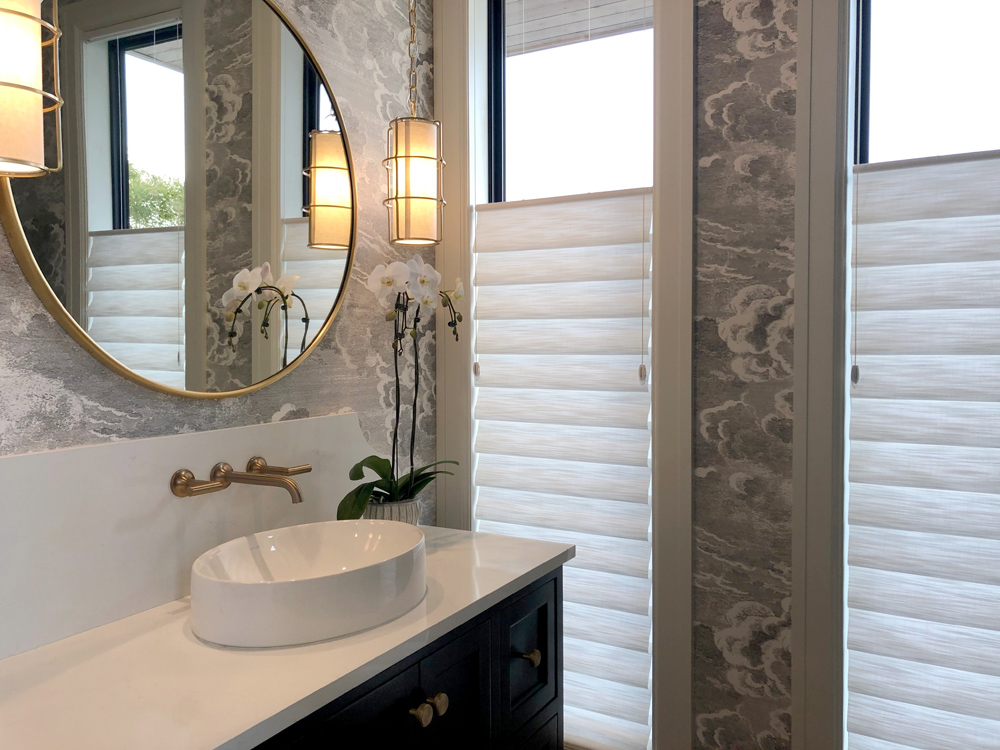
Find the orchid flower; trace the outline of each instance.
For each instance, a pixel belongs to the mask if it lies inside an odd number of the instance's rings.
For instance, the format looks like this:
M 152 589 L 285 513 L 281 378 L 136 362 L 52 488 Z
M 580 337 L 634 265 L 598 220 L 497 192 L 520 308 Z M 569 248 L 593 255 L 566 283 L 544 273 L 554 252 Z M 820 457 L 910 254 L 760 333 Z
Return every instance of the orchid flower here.
M 222 305 L 224 309 L 225 317 L 227 321 L 231 321 L 235 310 L 246 295 L 241 295 L 233 288 L 231 288 L 224 293 L 222 300 Z
M 428 313 L 436 309 L 438 302 L 438 293 L 436 289 L 432 290 L 429 289 L 418 292 L 417 300 L 420 306 L 421 312 Z
M 369 276 L 366 285 L 376 296 L 382 307 L 390 307 L 390 296 L 406 292 L 408 283 L 410 279 L 410 269 L 404 264 L 398 261 L 390 263 L 388 267 L 382 264 L 375 267 Z
M 261 286 L 275 286 L 272 273 L 269 262 L 264 262 L 259 269 L 261 274 Z M 278 295 L 272 290 L 263 289 L 261 294 L 265 299 L 270 300 L 274 299 Z
M 455 289 L 448 295 L 455 304 L 460 301 L 465 297 L 464 284 L 460 278 L 456 278 Z
M 285 274 L 274 284 L 281 292 L 285 299 L 285 303 L 288 308 L 291 308 L 294 299 L 291 295 L 295 284 L 300 277 L 297 275 L 291 275 Z
M 426 293 L 432 294 L 436 297 L 442 276 L 430 265 L 424 262 L 421 256 L 417 255 L 406 264 L 410 270 L 410 287 L 416 299 L 420 299 Z
M 256 268 L 252 269 L 243 269 L 234 276 L 232 291 L 242 299 L 248 294 L 253 293 L 261 286 L 262 280 L 261 268 Z

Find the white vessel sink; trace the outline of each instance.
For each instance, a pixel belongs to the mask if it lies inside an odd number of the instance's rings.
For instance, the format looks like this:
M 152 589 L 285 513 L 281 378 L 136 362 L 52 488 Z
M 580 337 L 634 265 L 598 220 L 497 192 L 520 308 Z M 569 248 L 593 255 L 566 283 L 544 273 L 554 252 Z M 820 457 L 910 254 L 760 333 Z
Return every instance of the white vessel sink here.
M 232 540 L 201 555 L 192 566 L 191 593 L 193 631 L 200 639 L 221 645 L 245 647 L 273 647 L 308 643 L 341 636 L 381 625 L 413 609 L 426 595 L 424 533 L 415 526 L 392 521 L 360 520 L 321 522 L 277 529 Z

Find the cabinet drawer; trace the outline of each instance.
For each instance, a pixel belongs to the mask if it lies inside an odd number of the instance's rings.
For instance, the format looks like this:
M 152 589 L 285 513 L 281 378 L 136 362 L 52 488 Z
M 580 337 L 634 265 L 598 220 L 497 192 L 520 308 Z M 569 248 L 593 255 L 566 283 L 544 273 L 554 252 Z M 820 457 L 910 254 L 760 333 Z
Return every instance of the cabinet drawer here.
M 519 728 L 557 696 L 560 639 L 557 606 L 557 581 L 552 579 L 507 606 L 497 619 L 499 628 L 500 716 L 503 734 L 507 734 Z
M 447 696 L 448 706 L 444 714 L 435 716 L 427 727 L 419 731 L 427 747 L 442 750 L 473 748 L 485 750 L 490 747 L 492 729 L 490 678 L 490 621 L 484 621 L 472 630 L 424 658 L 420 664 L 420 683 L 422 699 L 443 695 Z
M 315 734 L 315 744 L 305 744 L 301 748 L 330 748 L 332 743 L 346 747 L 388 747 L 400 742 L 408 742 L 410 747 L 423 747 L 422 729 L 414 716 L 408 712 L 422 703 L 424 699 L 420 688 L 419 665 L 414 665 L 332 715 L 320 726 Z

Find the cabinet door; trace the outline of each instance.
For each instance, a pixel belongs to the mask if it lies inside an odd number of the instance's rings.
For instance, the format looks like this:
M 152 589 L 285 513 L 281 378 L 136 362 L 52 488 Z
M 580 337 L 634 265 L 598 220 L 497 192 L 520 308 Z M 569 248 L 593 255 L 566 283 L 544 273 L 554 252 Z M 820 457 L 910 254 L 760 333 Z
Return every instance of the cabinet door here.
M 429 726 L 421 731 L 427 747 L 437 750 L 485 750 L 491 746 L 490 673 L 490 622 L 486 621 L 422 660 L 420 664 L 420 684 L 423 699 L 432 699 L 442 694 L 447 696 L 448 706 L 444 714 L 435 716 Z
M 563 750 L 560 741 L 560 727 L 561 715 L 557 713 L 552 715 L 539 726 L 539 721 L 532 721 L 523 729 L 512 737 L 506 746 L 511 750 Z
M 331 747 L 386 748 L 397 746 L 408 748 L 426 748 L 423 735 L 426 731 L 410 710 L 419 707 L 423 700 L 419 679 L 419 665 L 414 665 L 371 691 L 327 719 L 319 728 L 312 743 L 308 742 L 300 747 L 327 750 Z
M 497 619 L 500 626 L 499 641 L 499 653 L 504 663 L 498 665 L 501 673 L 500 696 L 502 731 L 506 735 L 522 726 L 557 696 L 558 672 L 560 661 L 559 647 L 556 580 L 550 580 L 509 605 Z

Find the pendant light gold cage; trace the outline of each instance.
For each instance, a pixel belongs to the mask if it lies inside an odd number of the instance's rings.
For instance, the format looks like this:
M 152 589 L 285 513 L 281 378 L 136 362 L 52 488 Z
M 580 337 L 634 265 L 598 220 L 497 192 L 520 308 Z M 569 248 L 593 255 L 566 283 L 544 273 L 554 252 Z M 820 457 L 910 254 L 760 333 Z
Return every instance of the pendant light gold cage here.
M 8 30 L 23 37 L 28 36 L 32 26 L 39 26 L 38 59 L 39 67 L 30 84 L 4 78 L 13 70 L 0 70 L 0 101 L 6 110 L 8 120 L 0 130 L 0 177 L 35 177 L 61 171 L 63 163 L 61 109 L 64 103 L 61 94 L 59 67 L 59 43 L 62 33 L 58 26 L 58 2 L 52 1 L 52 21 L 48 22 L 39 15 L 16 9 L 10 0 L 0 0 L 0 30 Z M 56 163 L 51 167 L 45 162 L 44 132 L 44 118 L 47 114 L 55 117 L 55 141 Z M 9 132 L 2 132 L 15 124 L 15 118 L 22 128 L 37 129 L 38 144 L 36 148 L 25 147 L 25 141 L 33 140 L 35 133 L 23 133 L 21 139 Z M 52 83 L 52 91 L 44 90 L 42 58 L 46 52 L 50 52 Z M 16 60 L 8 47 L 6 58 L 12 63 L 31 69 L 30 59 Z M 36 102 L 40 108 L 40 117 L 32 115 L 30 109 Z M 27 157 L 25 150 L 37 151 L 37 158 Z M 0 35 L 0 43 L 7 44 L 11 41 Z M 22 1 L 21 7 L 30 5 Z M 16 100 L 13 104 L 8 99 Z
M 443 213 L 444 204 L 442 184 L 444 161 L 442 157 L 441 123 L 424 118 L 404 117 L 391 121 L 388 132 L 388 154 L 383 163 L 387 170 L 388 184 L 388 198 L 383 202 L 388 210 L 390 242 L 402 245 L 436 245 L 442 241 Z
M 350 247 L 354 233 L 353 195 L 350 169 L 342 133 L 338 130 L 312 130 L 310 134 L 310 164 L 303 172 L 309 179 L 309 204 L 303 208 L 309 216 L 309 247 L 327 250 L 345 250 Z
M 443 171 L 444 165 L 440 122 L 416 116 L 417 73 L 416 68 L 416 0 L 409 0 L 410 39 L 408 48 L 410 67 L 408 80 L 410 116 L 397 118 L 390 122 L 387 137 L 387 158 L 382 162 L 387 170 L 387 197 L 383 202 L 388 211 L 390 242 L 400 245 L 426 246 L 439 244 L 442 240 L 443 218 Z

